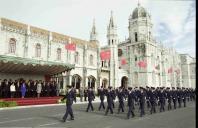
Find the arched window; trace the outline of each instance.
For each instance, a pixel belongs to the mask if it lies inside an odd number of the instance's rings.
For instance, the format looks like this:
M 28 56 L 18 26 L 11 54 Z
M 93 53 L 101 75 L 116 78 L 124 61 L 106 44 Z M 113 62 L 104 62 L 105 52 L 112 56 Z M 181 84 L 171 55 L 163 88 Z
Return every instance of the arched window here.
M 136 31 L 135 33 L 135 42 L 139 41 L 138 40 L 138 35 Z
M 79 53 L 77 52 L 76 51 L 75 56 L 74 60 L 75 58 L 75 63 L 77 63 L 78 65 L 79 59 Z
M 90 55 L 90 65 L 93 66 L 93 55 Z
M 41 46 L 38 42 L 36 45 L 35 54 L 36 57 L 41 57 Z
M 61 48 L 58 48 L 57 51 L 57 60 L 61 60 Z
M 16 51 L 16 39 L 14 38 L 10 38 L 9 43 L 9 53 L 15 53 Z

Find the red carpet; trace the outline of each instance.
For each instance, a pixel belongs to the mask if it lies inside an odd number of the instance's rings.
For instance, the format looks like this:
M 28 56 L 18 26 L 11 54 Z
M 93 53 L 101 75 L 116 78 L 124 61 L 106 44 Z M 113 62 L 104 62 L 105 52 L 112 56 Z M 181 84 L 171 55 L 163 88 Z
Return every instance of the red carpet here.
M 0 100 L 7 101 L 16 101 L 18 106 L 32 105 L 36 105 L 49 104 L 56 104 L 58 99 L 63 98 L 61 97 L 42 97 L 38 98 L 10 98 L 0 99 Z

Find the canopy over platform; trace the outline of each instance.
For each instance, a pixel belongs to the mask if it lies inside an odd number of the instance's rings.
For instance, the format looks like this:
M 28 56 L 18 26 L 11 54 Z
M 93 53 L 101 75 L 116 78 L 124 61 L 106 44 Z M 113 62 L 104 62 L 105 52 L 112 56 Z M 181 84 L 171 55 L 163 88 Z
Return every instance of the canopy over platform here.
M 0 55 L 0 73 L 6 73 L 23 74 L 36 74 L 51 75 L 58 74 L 62 72 L 67 71 L 74 69 L 75 65 L 63 63 L 58 62 L 46 61 L 33 59 L 17 57 L 10 56 Z

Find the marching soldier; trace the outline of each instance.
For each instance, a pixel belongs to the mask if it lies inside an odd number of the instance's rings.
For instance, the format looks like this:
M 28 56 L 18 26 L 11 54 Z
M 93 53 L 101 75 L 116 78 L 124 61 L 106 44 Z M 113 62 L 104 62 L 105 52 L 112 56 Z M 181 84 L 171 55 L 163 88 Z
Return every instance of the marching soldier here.
M 146 99 L 147 107 L 149 110 L 150 107 L 150 103 L 149 98 L 148 94 L 149 96 L 148 92 L 149 94 L 149 88 L 150 87 L 146 86 L 146 91 L 145 89 L 146 95 Z
M 155 109 L 156 103 L 157 95 L 155 91 L 155 88 L 153 87 L 151 87 L 151 89 L 148 94 L 149 100 L 151 104 L 150 114 L 155 113 L 156 113 L 156 107 Z
M 90 107 L 91 107 L 91 108 L 93 112 L 94 110 L 92 103 L 92 102 L 94 99 L 95 98 L 94 93 L 91 87 L 90 87 L 88 91 L 88 106 L 86 112 L 88 112 Z
M 113 107 L 112 109 L 113 101 L 113 96 L 111 92 L 111 87 L 108 87 L 108 89 L 106 93 L 107 101 L 107 106 L 106 110 L 105 115 L 107 115 L 110 109 L 111 114 L 113 114 Z
M 65 98 L 66 100 L 66 112 L 64 116 L 63 117 L 63 122 L 65 122 L 68 116 L 69 113 L 70 116 L 72 121 L 73 119 L 74 121 L 74 117 L 72 107 L 74 97 L 72 96 L 74 96 L 72 90 L 71 91 L 71 86 L 67 86 L 68 89 L 66 94 L 62 100 L 62 102 Z
M 177 95 L 179 107 L 180 109 L 181 107 L 182 94 L 181 90 L 178 86 L 177 91 Z
M 124 93 L 122 88 L 120 86 L 117 94 L 119 102 L 118 111 L 118 115 L 120 113 L 120 109 L 121 109 L 123 113 L 124 111 Z
M 116 94 L 114 88 L 113 90 L 111 86 L 111 94 L 113 99 L 112 103 L 112 107 L 115 108 L 115 104 L 114 101 L 116 97 Z
M 145 105 L 145 98 L 146 94 L 145 93 L 144 88 L 140 87 L 140 92 L 138 96 L 139 100 L 139 106 L 140 112 L 140 116 L 141 118 L 144 114 L 145 116 L 145 109 L 144 111 L 145 107 L 144 109 Z
M 101 101 L 98 109 L 100 112 L 101 106 L 104 110 L 105 109 L 104 100 L 105 94 L 105 92 L 102 86 L 98 91 L 100 98 Z
M 128 110 L 127 117 L 129 120 L 131 114 L 132 116 L 133 118 L 135 116 L 134 111 L 134 104 L 136 96 L 135 98 L 135 92 L 131 90 L 133 89 L 130 87 L 128 89 L 129 91 L 127 95 L 128 95 L 128 105 L 129 109 Z
M 185 88 L 183 86 L 182 89 L 182 98 L 184 105 L 185 108 L 186 106 L 186 100 L 187 92 Z
M 163 89 L 163 87 L 161 87 L 160 90 L 159 96 L 160 108 L 160 112 L 165 111 L 164 104 L 165 106 L 165 93 Z
M 174 87 L 172 87 L 172 98 L 174 106 L 174 109 L 178 108 L 177 107 L 177 93 Z
M 172 103 L 172 91 L 168 90 L 171 88 L 167 88 L 167 92 L 166 90 L 167 95 L 168 105 L 168 110 L 171 110 L 172 108 L 171 101 Z

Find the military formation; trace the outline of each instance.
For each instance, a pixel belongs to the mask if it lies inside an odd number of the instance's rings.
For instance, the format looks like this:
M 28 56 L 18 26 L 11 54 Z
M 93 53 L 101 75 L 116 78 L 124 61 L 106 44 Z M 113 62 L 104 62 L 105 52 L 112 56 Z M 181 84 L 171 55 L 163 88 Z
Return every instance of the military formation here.
M 172 87 L 173 88 L 166 87 L 168 88 L 162 87 L 150 87 L 146 86 L 146 88 L 141 87 L 137 87 L 133 88 L 131 87 L 125 88 L 121 87 L 114 89 L 111 87 L 106 88 L 100 87 L 97 92 L 97 96 L 99 96 L 100 102 L 98 109 L 99 111 L 104 110 L 104 115 L 108 115 L 109 110 L 111 114 L 115 114 L 115 110 L 118 114 L 121 112 L 125 112 L 125 102 L 126 100 L 126 104 L 127 108 L 128 106 L 126 118 L 129 119 L 136 116 L 134 110 L 135 110 L 135 106 L 139 106 L 139 113 L 140 117 L 144 116 L 145 114 L 145 108 L 149 109 L 150 110 L 150 114 L 154 114 L 158 111 L 160 112 L 164 112 L 165 111 L 165 107 L 167 106 L 167 110 L 177 109 L 178 108 L 185 107 L 187 106 L 187 102 L 195 100 L 196 96 L 195 89 L 182 87 L 182 88 L 176 87 L 178 88 Z M 74 120 L 74 117 L 72 108 L 72 104 L 76 96 L 75 94 L 75 90 L 72 86 L 67 86 L 68 90 L 66 94 L 63 99 L 67 99 L 66 106 L 66 112 L 63 118 L 64 123 L 65 122 L 67 118 L 68 114 L 70 114 L 71 120 Z M 88 103 L 87 107 L 86 112 L 93 111 L 94 111 L 94 108 L 92 102 L 95 98 L 95 94 L 93 89 L 91 87 L 87 90 L 86 91 L 86 95 L 88 99 Z M 115 101 L 117 101 L 118 99 L 118 110 L 116 111 L 115 108 Z M 107 102 L 106 107 L 104 102 L 106 97 Z

